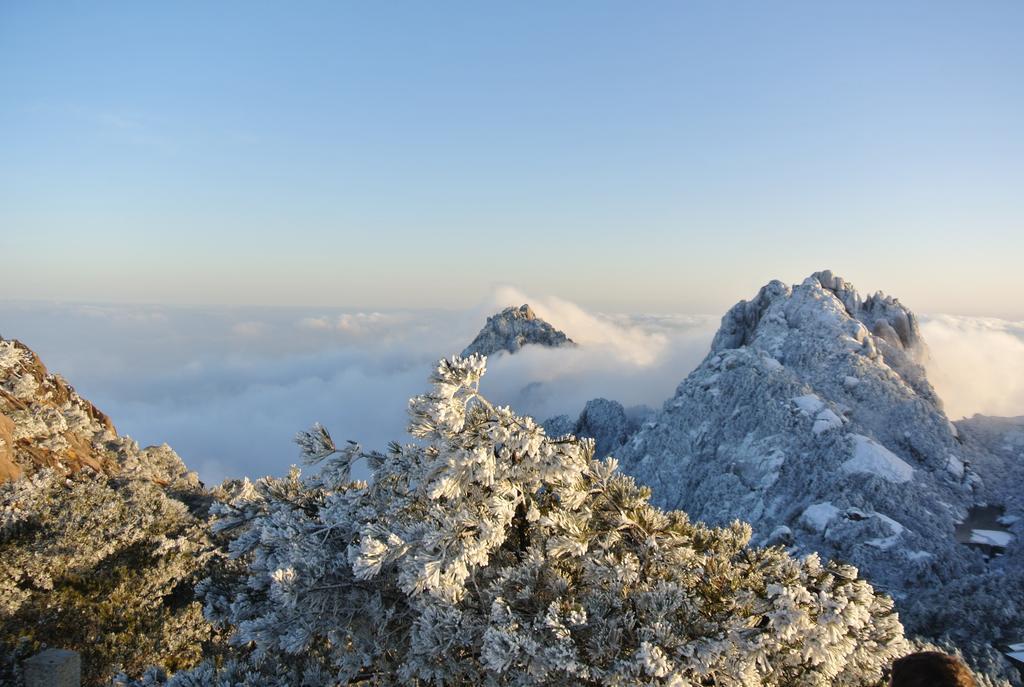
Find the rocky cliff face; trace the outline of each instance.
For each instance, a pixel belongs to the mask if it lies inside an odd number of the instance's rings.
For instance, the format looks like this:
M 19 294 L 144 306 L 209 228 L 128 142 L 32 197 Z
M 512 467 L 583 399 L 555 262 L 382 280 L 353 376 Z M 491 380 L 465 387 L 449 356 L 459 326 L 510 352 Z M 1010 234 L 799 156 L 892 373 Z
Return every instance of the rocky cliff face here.
M 118 435 L 110 418 L 81 396 L 61 376 L 50 373 L 36 354 L 19 341 L 0 339 L 0 481 L 15 479 L 25 474 L 30 475 L 43 468 L 52 468 L 70 474 L 85 470 L 109 476 L 115 475 L 145 477 L 164 484 L 177 483 L 197 488 L 198 478 L 187 470 L 177 455 L 167 445 L 142 449 L 132 440 Z
M 508 307 L 499 313 L 488 318 L 486 324 L 471 343 L 461 352 L 463 357 L 476 353 L 481 355 L 490 356 L 503 351 L 513 353 L 530 344 L 550 347 L 575 346 L 574 342 L 561 332 L 545 321 L 537 317 L 529 305 L 525 304 L 518 308 Z
M 679 386 L 673 398 L 617 452 L 625 470 L 651 486 L 658 503 L 687 511 L 692 518 L 720 524 L 739 519 L 752 523 L 756 540 L 853 562 L 874 585 L 894 594 L 910 630 L 932 635 L 962 632 L 992 643 L 1014 640 L 1024 618 L 1024 606 L 1008 610 L 996 588 L 1024 599 L 1024 488 L 1024 461 L 1020 453 L 992 451 L 995 434 L 967 421 L 962 430 L 948 421 L 922 367 L 928 353 L 913 314 L 896 300 L 880 293 L 863 300 L 850 284 L 829 272 L 819 272 L 794 287 L 771 281 L 750 301 L 739 302 L 724 317 L 707 358 Z M 1005 525 L 998 548 L 959 544 L 954 531 L 981 504 L 999 507 Z M 935 609 L 952 606 L 944 593 L 972 611 L 946 616 Z

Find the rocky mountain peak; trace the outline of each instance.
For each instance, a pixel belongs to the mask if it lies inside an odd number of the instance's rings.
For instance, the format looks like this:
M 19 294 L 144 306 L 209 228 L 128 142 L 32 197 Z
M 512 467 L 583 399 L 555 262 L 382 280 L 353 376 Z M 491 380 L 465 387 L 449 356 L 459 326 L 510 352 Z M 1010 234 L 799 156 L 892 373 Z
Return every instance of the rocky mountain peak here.
M 858 364 L 870 361 L 896 375 L 918 395 L 941 410 L 942 404 L 926 377 L 924 368 L 929 356 L 916 316 L 896 299 L 879 292 L 864 300 L 849 282 L 827 270 L 815 273 L 793 288 L 775 280 L 761 288 L 752 300 L 739 302 L 726 313 L 711 346 L 711 354 L 748 346 L 761 351 L 785 365 L 788 358 L 803 358 L 811 354 L 808 348 L 815 349 L 814 358 L 843 358 Z
M 552 347 L 572 346 L 577 345 L 563 332 L 558 330 L 535 314 L 527 303 L 517 307 L 508 307 L 487 319 L 486 323 L 472 342 L 461 352 L 464 357 L 475 353 L 488 356 L 504 351 L 513 353 L 530 344 Z
M 751 522 L 758 543 L 783 545 L 854 563 L 872 582 L 896 596 L 904 619 L 913 630 L 925 630 L 934 622 L 933 607 L 942 594 L 959 596 L 965 605 L 983 602 L 960 583 L 964 575 L 991 576 L 992 581 L 1015 568 L 1014 584 L 1024 583 L 1019 564 L 1024 548 L 1017 541 L 1024 533 L 1024 499 L 1017 493 L 1024 478 L 1024 463 L 988 449 L 979 431 L 960 432 L 948 419 L 923 367 L 928 354 L 915 315 L 896 299 L 879 293 L 865 299 L 844 279 L 824 270 L 791 287 L 774 280 L 727 312 L 705 360 L 678 385 L 675 395 L 616 452 L 625 470 L 652 487 L 656 503 L 686 511 L 692 518 L 722 525 L 738 518 Z M 981 553 L 955 540 L 953 533 L 978 504 L 999 507 L 1015 525 L 1000 537 L 1012 543 L 988 568 Z M 993 631 L 980 622 L 970 630 L 980 637 Z
M 827 270 L 813 274 L 809 279 L 817 281 L 823 288 L 832 292 L 843 304 L 849 314 L 864 323 L 872 333 L 892 346 L 905 350 L 916 356 L 926 358 L 926 351 L 916 316 L 896 299 L 879 291 L 863 300 L 851 283 Z

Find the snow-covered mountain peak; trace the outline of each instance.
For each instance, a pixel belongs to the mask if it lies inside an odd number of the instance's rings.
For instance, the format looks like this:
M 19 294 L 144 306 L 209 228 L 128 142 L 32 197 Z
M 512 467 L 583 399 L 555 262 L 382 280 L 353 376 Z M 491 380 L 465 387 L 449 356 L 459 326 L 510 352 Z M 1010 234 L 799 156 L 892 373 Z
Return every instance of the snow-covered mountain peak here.
M 476 353 L 487 356 L 503 351 L 514 353 L 525 345 L 533 344 L 551 347 L 572 346 L 576 344 L 565 334 L 537 316 L 527 303 L 517 307 L 508 307 L 487 319 L 486 323 L 472 342 L 461 352 L 463 357 Z
M 924 366 L 929 356 L 916 316 L 896 299 L 879 292 L 864 300 L 850 283 L 828 270 L 813 274 L 798 285 L 790 287 L 778 281 L 767 283 L 751 301 L 741 301 L 727 312 L 711 346 L 711 355 L 743 347 L 749 347 L 775 359 L 784 365 L 813 363 L 808 371 L 823 369 L 819 362 L 830 359 L 829 367 L 842 366 L 851 368 L 851 374 L 857 376 L 856 369 L 871 364 L 895 376 L 914 393 L 941 410 L 941 402 L 926 377 Z
M 750 522 L 760 543 L 786 545 L 855 563 L 872 582 L 897 596 L 903 616 L 913 629 L 930 631 L 937 595 L 956 593 L 968 603 L 984 603 L 959 586 L 964 575 L 1003 575 L 1004 562 L 1021 554 L 1021 545 L 1013 543 L 998 563 L 989 568 L 980 553 L 954 540 L 953 532 L 977 504 L 1002 507 L 1012 517 L 1024 517 L 1024 501 L 1018 493 L 1024 466 L 994 452 L 950 423 L 925 373 L 926 348 L 915 315 L 897 300 L 880 293 L 864 298 L 844 279 L 824 270 L 791 287 L 774 280 L 727 312 L 705 360 L 684 380 L 664 406 L 615 452 L 625 470 L 652 488 L 656 502 L 684 510 L 695 519 L 723 524 L 737 518 Z
M 813 274 L 797 286 L 789 287 L 776 279 L 765 285 L 752 300 L 739 302 L 727 312 L 712 345 L 712 351 L 755 344 L 759 334 L 779 334 L 776 325 L 813 331 L 822 336 L 833 334 L 864 336 L 856 325 L 860 324 L 869 332 L 894 347 L 918 355 L 923 351 L 924 345 L 917 319 L 913 313 L 896 299 L 879 292 L 863 300 L 852 284 L 827 270 Z

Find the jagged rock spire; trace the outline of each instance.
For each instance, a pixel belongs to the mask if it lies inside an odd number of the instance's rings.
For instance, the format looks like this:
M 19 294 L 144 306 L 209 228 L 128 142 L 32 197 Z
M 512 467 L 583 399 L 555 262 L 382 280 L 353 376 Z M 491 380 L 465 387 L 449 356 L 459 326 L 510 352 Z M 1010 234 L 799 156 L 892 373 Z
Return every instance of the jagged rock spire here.
M 464 357 L 475 353 L 487 356 L 503 351 L 514 353 L 525 345 L 532 344 L 550 347 L 575 346 L 574 342 L 564 333 L 537 316 L 527 303 L 517 307 L 508 307 L 489 318 L 472 343 L 464 349 L 461 355 Z

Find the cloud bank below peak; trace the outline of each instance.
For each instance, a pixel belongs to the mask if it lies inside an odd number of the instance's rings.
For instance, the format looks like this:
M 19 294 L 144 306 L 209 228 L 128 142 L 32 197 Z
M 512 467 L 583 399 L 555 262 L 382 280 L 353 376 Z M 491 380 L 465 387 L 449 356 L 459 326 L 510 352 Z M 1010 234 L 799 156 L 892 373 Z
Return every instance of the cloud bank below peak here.
M 499 310 L 508 305 L 529 304 L 538 316 L 565 333 L 583 348 L 604 350 L 605 354 L 637 367 L 645 367 L 656 363 L 665 353 L 671 338 L 663 331 L 657 331 L 645 326 L 641 319 L 590 312 L 572 302 L 553 296 L 532 296 L 514 287 L 506 286 L 495 290 L 489 303 L 492 310 Z M 703 323 L 710 318 L 697 318 Z
M 1024 321 L 1013 321 L 987 317 L 973 317 L 946 315 L 922 316 L 921 330 L 932 354 L 928 370 L 929 378 L 944 403 L 947 415 L 953 420 L 977 414 L 1000 416 L 1024 416 Z
M 0 333 L 20 339 L 37 351 L 49 368 L 60 373 L 113 418 L 119 429 L 145 445 L 168 442 L 207 483 L 244 475 L 282 474 L 299 458 L 292 436 L 319 420 L 339 439 L 353 439 L 370 448 L 383 448 L 390 440 L 406 441 L 407 399 L 426 390 L 428 377 L 438 359 L 460 351 L 476 334 L 488 316 L 507 306 L 529 303 L 538 315 L 581 344 L 577 347 L 550 349 L 529 345 L 515 355 L 492 355 L 481 390 L 491 399 L 541 420 L 559 414 L 577 415 L 590 398 L 607 397 L 629 405 L 659 406 L 702 359 L 719 324 L 719 316 L 675 314 L 609 314 L 590 311 L 569 301 L 502 287 L 468 311 L 416 310 L 369 312 L 335 309 L 265 308 L 201 308 L 0 303 Z M 922 330 L 933 354 L 929 373 L 952 418 L 975 414 L 1024 415 L 1024 323 L 1000 319 L 941 316 L 922 317 Z

